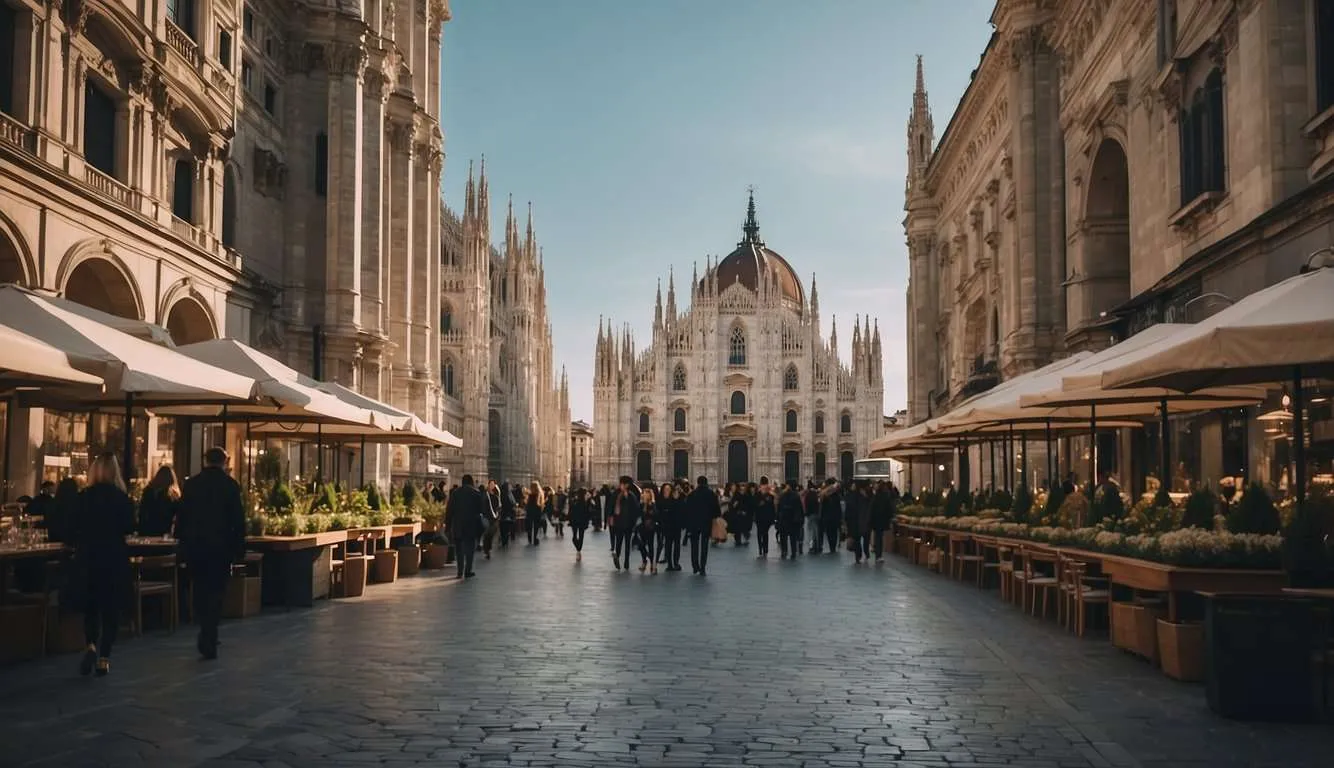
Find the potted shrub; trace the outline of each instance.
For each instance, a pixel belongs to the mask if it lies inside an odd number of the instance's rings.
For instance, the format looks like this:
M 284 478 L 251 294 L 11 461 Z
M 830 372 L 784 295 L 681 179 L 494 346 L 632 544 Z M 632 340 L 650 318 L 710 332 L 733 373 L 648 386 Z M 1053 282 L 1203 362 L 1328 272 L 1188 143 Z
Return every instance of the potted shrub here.
M 1217 497 L 1207 488 L 1201 488 L 1189 494 L 1183 514 L 1181 524 L 1183 528 L 1197 527 L 1206 530 L 1214 530 L 1215 526 L 1214 520 L 1217 509 Z
M 380 510 L 383 504 L 382 498 L 377 486 L 373 484 L 366 488 L 365 493 L 366 503 L 371 510 Z
M 1235 505 L 1229 505 L 1229 512 L 1227 518 L 1227 529 L 1234 533 L 1274 534 L 1280 531 L 1281 525 L 1278 511 L 1269 495 L 1260 483 L 1253 482 L 1247 487 L 1240 500 Z
M 1322 495 L 1309 497 L 1296 507 L 1292 521 L 1284 531 L 1282 556 L 1283 566 L 1290 586 L 1298 588 L 1322 588 L 1334 586 L 1334 515 L 1334 500 L 1330 496 Z
M 1025 483 L 1021 483 L 1016 490 L 1012 504 L 1009 509 L 1008 518 L 1014 521 L 1022 523 L 1028 521 L 1030 513 L 1033 507 L 1033 497 L 1028 487 Z
M 287 512 L 293 509 L 296 504 L 296 500 L 292 490 L 286 483 L 280 480 L 275 482 L 271 489 L 267 499 L 269 507 L 280 512 Z

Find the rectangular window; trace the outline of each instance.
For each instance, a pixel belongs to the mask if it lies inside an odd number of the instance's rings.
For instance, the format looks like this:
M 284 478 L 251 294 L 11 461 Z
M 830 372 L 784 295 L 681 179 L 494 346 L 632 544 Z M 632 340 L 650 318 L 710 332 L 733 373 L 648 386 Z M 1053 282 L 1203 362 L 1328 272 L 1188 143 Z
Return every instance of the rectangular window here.
M 266 28 L 264 36 L 264 49 L 265 55 L 271 57 L 274 55 L 275 39 L 273 30 L 270 28 Z
M 194 167 L 191 161 L 184 159 L 176 159 L 173 170 L 172 211 L 174 216 L 184 221 L 193 223 L 193 197 Z
M 266 82 L 264 88 L 263 103 L 265 111 L 272 115 L 276 113 L 276 108 L 277 92 L 271 83 Z
M 1315 47 L 1317 114 L 1334 105 L 1334 3 L 1322 1 L 1313 3 L 1315 14 Z
M 84 155 L 86 163 L 112 177 L 116 177 L 116 152 L 117 106 L 115 100 L 90 81 L 85 83 L 84 128 Z
M 193 40 L 197 38 L 194 27 L 194 0 L 167 0 L 167 18 L 178 28 Z
M 243 11 L 243 31 L 246 38 L 253 38 L 254 34 L 254 14 L 251 8 L 247 5 Z
M 241 79 L 243 89 L 248 92 L 252 91 L 253 79 L 253 68 L 249 61 L 243 60 L 241 71 Z
M 218 41 L 218 48 L 217 55 L 219 63 L 228 72 L 232 72 L 232 37 L 230 32 L 225 29 L 219 28 L 217 37 Z
M 14 95 L 15 61 L 17 54 L 16 36 L 17 13 L 5 3 L 0 2 L 0 111 L 11 115 L 15 112 L 13 103 Z
M 1185 206 L 1206 192 L 1223 192 L 1226 188 L 1226 142 L 1222 74 L 1216 69 L 1209 73 L 1203 84 L 1193 92 L 1188 105 L 1180 111 L 1179 121 L 1181 164 L 1181 204 Z
M 326 196 L 328 185 L 328 138 L 326 133 L 321 132 L 316 135 L 315 146 L 315 191 L 320 196 Z

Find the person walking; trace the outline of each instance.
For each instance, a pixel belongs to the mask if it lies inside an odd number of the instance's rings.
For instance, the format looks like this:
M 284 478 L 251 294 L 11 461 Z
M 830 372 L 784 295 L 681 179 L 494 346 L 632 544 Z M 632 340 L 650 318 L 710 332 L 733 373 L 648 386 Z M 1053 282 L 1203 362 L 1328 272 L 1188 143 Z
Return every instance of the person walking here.
M 486 487 L 485 496 L 487 517 L 485 530 L 482 535 L 482 550 L 485 560 L 490 560 L 492 548 L 500 527 L 500 509 L 501 505 L 498 487 L 494 480 L 489 480 Z
M 174 471 L 170 465 L 162 465 L 144 490 L 140 500 L 137 530 L 141 536 L 150 537 L 166 536 L 173 531 L 178 513 L 181 491 Z
M 762 478 L 762 484 L 754 491 L 752 506 L 754 510 L 754 521 L 758 553 L 757 558 L 767 558 L 769 551 L 769 545 L 770 531 L 777 521 L 776 499 L 771 491 L 767 478 Z
M 823 534 L 821 503 L 820 495 L 814 480 L 810 480 L 803 496 L 803 504 L 805 513 L 807 540 L 809 541 L 808 554 L 815 555 L 821 554 Z
M 845 506 L 845 529 L 857 564 L 870 557 L 869 540 L 871 529 L 871 500 L 868 486 L 863 482 L 857 482 L 844 494 Z
M 240 485 L 227 473 L 228 455 L 223 448 L 214 446 L 205 452 L 203 469 L 185 482 L 177 527 L 178 536 L 192 580 L 194 616 L 200 628 L 196 647 L 203 658 L 209 660 L 217 658 L 218 631 L 225 589 L 233 562 L 245 559 L 245 518 Z
M 819 501 L 821 527 L 829 554 L 836 554 L 838 549 L 840 526 L 843 511 L 839 483 L 833 478 L 828 478 L 819 495 Z
M 509 483 L 506 479 L 499 484 L 498 489 L 501 510 L 499 524 L 500 546 L 503 549 L 507 548 L 510 542 L 515 536 L 515 531 L 517 516 L 516 501 Z
M 666 571 L 681 571 L 680 561 L 682 528 L 684 510 L 675 488 L 672 484 L 668 483 L 661 487 L 658 502 L 658 523 L 661 561 L 665 557 Z
M 473 567 L 478 541 L 486 527 L 489 505 L 483 494 L 476 489 L 472 475 L 464 474 L 462 484 L 451 491 L 446 505 L 445 520 L 446 531 L 450 537 L 455 549 L 455 555 L 457 578 L 462 579 L 475 577 Z
M 614 516 L 611 522 L 611 531 L 613 559 L 617 571 L 629 569 L 632 537 L 642 511 L 642 503 L 639 489 L 629 475 L 619 478 L 619 488 L 615 497 Z
M 691 559 L 693 572 L 701 576 L 706 575 L 707 562 L 710 545 L 710 538 L 714 520 L 722 516 L 718 495 L 710 488 L 706 477 L 700 475 L 696 482 L 696 486 L 685 499 L 683 520 L 690 542 Z
M 796 559 L 801 549 L 801 537 L 804 518 L 801 496 L 798 492 L 795 483 L 788 483 L 777 501 L 777 509 L 781 556 Z
M 656 502 L 653 490 L 649 488 L 645 488 L 640 493 L 641 508 L 640 523 L 636 526 L 635 537 L 641 557 L 640 573 L 644 572 L 647 567 L 653 575 L 657 573 L 657 563 L 654 556 L 658 532 Z
M 119 613 L 132 588 L 132 576 L 125 537 L 134 530 L 134 506 L 127 493 L 116 456 L 108 453 L 98 457 L 89 468 L 90 486 L 80 493 L 71 528 L 75 552 L 72 564 L 75 570 L 72 579 L 77 588 L 82 588 L 86 647 L 79 669 L 81 674 L 104 676 L 109 673 L 111 653 L 119 627 Z
M 586 531 L 592 518 L 591 507 L 594 502 L 589 499 L 589 495 L 586 489 L 578 488 L 571 498 L 569 509 L 569 521 L 572 543 L 576 551 L 576 562 L 582 561 L 582 550 Z
M 563 487 L 557 487 L 554 498 L 552 519 L 556 534 L 558 538 L 563 538 L 565 525 L 568 514 L 568 495 Z
M 543 511 L 545 503 L 545 499 L 540 485 L 535 481 L 530 486 L 524 505 L 525 513 L 525 526 L 530 547 L 540 545 L 540 534 L 543 522 Z
M 886 534 L 890 527 L 894 514 L 893 484 L 883 482 L 878 484 L 870 505 L 870 525 L 875 562 L 879 563 L 883 561 L 883 551 Z

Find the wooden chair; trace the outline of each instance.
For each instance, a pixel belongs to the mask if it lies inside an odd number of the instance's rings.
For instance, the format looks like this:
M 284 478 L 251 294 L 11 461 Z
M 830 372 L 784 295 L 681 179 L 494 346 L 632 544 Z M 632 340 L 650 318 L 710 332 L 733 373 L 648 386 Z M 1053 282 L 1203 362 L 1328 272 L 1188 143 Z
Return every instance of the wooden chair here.
M 1047 617 L 1048 599 L 1049 595 L 1054 597 L 1058 591 L 1059 581 L 1057 574 L 1059 568 L 1056 556 L 1045 552 L 1028 551 L 1024 564 L 1024 579 L 1027 607 L 1030 615 L 1036 615 L 1038 593 L 1041 592 L 1042 602 L 1042 618 Z M 1037 563 L 1050 568 L 1052 575 L 1048 575 L 1045 568 L 1034 567 Z
M 1014 571 L 1014 564 L 1011 547 L 997 546 L 997 560 L 993 562 L 987 562 L 983 564 L 984 569 L 996 570 L 1001 600 L 1010 600 L 1010 593 L 1012 585 L 1012 578 Z
M 164 598 L 168 601 L 166 613 L 170 630 L 174 632 L 179 622 L 178 601 L 178 587 L 179 583 L 176 554 L 168 555 L 139 557 L 133 559 L 134 589 L 135 598 L 134 607 L 134 616 L 132 628 L 135 635 L 141 635 L 143 630 L 143 603 L 145 598 L 154 597 Z M 147 572 L 165 580 L 146 580 L 142 577 Z
M 1027 563 L 1030 553 L 1026 547 L 1021 546 L 1013 552 L 1010 572 L 1011 586 L 1009 592 L 1009 599 L 1012 604 L 1018 604 L 1021 610 L 1028 611 L 1027 601 L 1028 593 L 1027 581 L 1029 574 Z
M 954 578 L 961 581 L 968 567 L 972 565 L 975 579 L 979 588 L 983 585 L 983 564 L 985 557 L 978 552 L 976 544 L 969 538 L 965 536 L 951 536 L 951 547 L 953 564 L 955 571 Z
M 1087 575 L 1088 564 L 1077 560 L 1066 558 L 1061 565 L 1061 593 L 1058 613 L 1062 626 L 1075 632 L 1078 637 L 1084 637 L 1088 607 L 1099 605 L 1105 606 L 1110 610 L 1110 589 L 1106 588 L 1106 579 Z

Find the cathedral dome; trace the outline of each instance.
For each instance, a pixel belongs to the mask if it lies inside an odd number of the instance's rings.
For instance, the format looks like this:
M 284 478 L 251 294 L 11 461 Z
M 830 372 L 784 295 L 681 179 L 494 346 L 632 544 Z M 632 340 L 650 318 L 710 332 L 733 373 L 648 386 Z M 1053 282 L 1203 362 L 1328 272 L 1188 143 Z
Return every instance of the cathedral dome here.
M 753 193 L 749 200 L 746 222 L 743 227 L 744 237 L 735 250 L 719 262 L 715 269 L 719 292 L 724 291 L 736 281 L 758 294 L 762 274 L 767 272 L 772 283 L 778 287 L 783 297 L 800 305 L 804 305 L 804 294 L 801 282 L 792 267 L 781 255 L 765 246 L 759 235 Z

